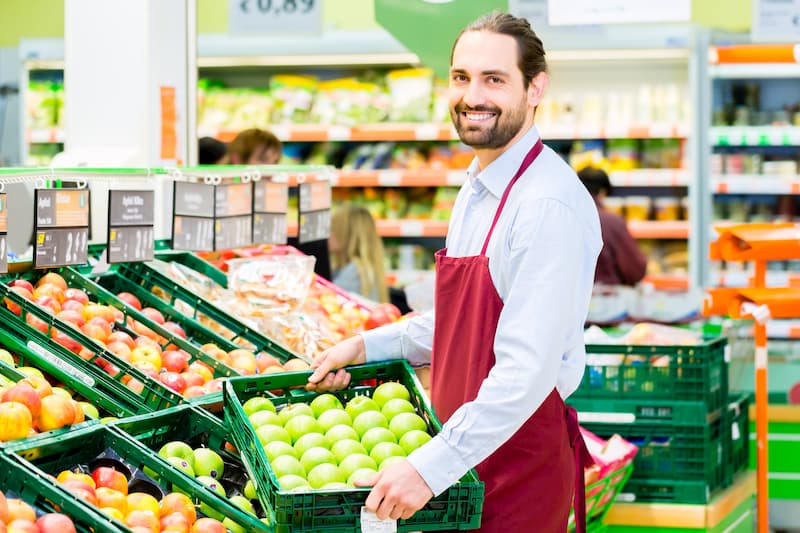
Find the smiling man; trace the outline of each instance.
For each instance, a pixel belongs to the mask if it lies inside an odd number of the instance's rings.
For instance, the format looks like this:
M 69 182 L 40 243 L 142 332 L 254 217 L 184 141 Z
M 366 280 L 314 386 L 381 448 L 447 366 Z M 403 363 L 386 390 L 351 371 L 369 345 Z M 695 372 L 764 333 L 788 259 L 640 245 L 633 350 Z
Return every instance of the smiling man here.
M 475 466 L 486 487 L 481 530 L 485 532 L 565 533 L 574 493 L 582 503 L 583 461 L 591 461 L 579 432 L 575 413 L 562 402 L 579 385 L 585 366 L 583 327 L 591 294 L 596 260 L 602 245 L 598 214 L 593 200 L 570 167 L 542 142 L 534 123 L 535 111 L 548 85 L 544 48 L 527 21 L 504 13 L 493 13 L 474 22 L 459 35 L 452 50 L 449 89 L 451 117 L 462 141 L 474 149 L 475 157 L 454 207 L 447 238 L 447 248 L 437 253 L 435 311 L 353 337 L 323 353 L 315 362 L 308 388 L 320 390 L 343 388 L 350 382 L 345 365 L 403 357 L 415 362 L 431 360 L 431 397 L 437 415 L 445 425 L 435 438 L 364 484 L 373 487 L 365 505 L 380 517 L 407 518 Z M 582 531 L 580 504 L 576 510 L 578 531 Z

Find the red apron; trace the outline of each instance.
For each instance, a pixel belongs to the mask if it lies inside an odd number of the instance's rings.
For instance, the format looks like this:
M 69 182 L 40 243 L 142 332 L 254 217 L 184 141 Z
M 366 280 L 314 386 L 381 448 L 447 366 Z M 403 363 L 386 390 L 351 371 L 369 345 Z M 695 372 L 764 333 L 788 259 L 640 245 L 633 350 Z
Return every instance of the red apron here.
M 585 495 L 583 467 L 592 463 L 580 433 L 575 412 L 564 404 L 557 390 L 553 389 L 544 402 L 513 436 L 475 468 L 485 485 L 485 497 L 480 531 L 494 533 L 561 533 L 566 532 L 572 501 L 575 494 L 577 533 L 585 532 Z M 435 322 L 431 371 L 431 396 L 436 414 L 443 423 L 462 405 L 475 399 L 482 383 L 495 363 L 493 346 L 496 328 L 503 305 L 490 276 L 487 246 L 513 185 L 542 151 L 543 143 L 539 139 L 528 153 L 504 193 L 479 256 L 447 257 L 445 249 L 436 253 Z

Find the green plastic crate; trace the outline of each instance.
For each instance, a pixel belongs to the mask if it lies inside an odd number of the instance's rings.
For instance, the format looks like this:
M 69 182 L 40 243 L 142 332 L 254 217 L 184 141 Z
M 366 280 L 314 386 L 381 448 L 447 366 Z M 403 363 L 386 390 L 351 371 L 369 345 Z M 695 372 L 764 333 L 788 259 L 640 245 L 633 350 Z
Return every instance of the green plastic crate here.
M 231 334 L 229 340 L 234 343 L 252 347 L 257 352 L 265 352 L 284 362 L 299 356 L 243 322 L 233 317 L 212 303 L 197 295 L 170 278 L 148 263 L 126 263 L 116 265 L 116 272 L 148 291 L 152 292 L 157 291 L 163 295 L 163 302 L 172 307 L 176 307 L 176 302 L 181 302 L 192 309 L 191 318 L 198 320 L 204 316 Z
M 604 399 L 625 400 L 638 399 L 672 401 L 698 401 L 706 403 L 708 413 L 722 413 L 728 402 L 728 371 L 725 355 L 727 338 L 718 337 L 698 345 L 681 345 L 667 346 L 592 344 L 586 346 L 587 364 L 581 384 L 571 397 L 575 399 L 596 400 Z M 656 365 L 649 362 L 654 358 L 661 358 L 660 364 Z M 622 358 L 621 364 L 613 364 L 620 362 L 614 356 Z
M 4 323 L 7 330 L 12 330 L 40 347 L 39 352 L 32 352 L 40 356 L 39 361 L 48 361 L 62 368 L 72 368 L 73 377 L 79 377 L 87 383 L 103 383 L 103 390 L 108 391 L 117 400 L 129 406 L 136 406 L 136 412 L 157 410 L 182 403 L 181 396 L 167 388 L 158 381 L 129 365 L 93 340 L 81 334 L 70 326 L 33 303 L 26 300 L 8 288 L 4 283 L 0 283 L 0 298 L 12 302 L 21 308 L 21 316 L 17 316 L 4 306 L 0 304 L 0 322 Z M 63 332 L 90 350 L 94 355 L 86 360 L 55 342 L 50 335 L 55 330 Z M 28 325 L 25 321 L 28 314 L 48 324 L 46 334 Z M 104 371 L 98 364 L 107 361 L 120 368 L 120 372 L 113 376 Z M 128 379 L 135 379 L 144 385 L 139 393 L 124 385 Z M 53 362 L 60 359 L 63 364 Z
M 272 530 L 255 517 L 244 512 L 224 498 L 213 492 L 164 460 L 160 456 L 119 431 L 100 425 L 82 429 L 61 437 L 39 440 L 31 447 L 23 441 L 7 448 L 7 452 L 16 454 L 23 467 L 40 476 L 57 474 L 64 470 L 73 469 L 79 465 L 87 465 L 108 450 L 112 450 L 126 462 L 127 466 L 140 471 L 146 468 L 159 478 L 153 480 L 160 484 L 165 493 L 170 492 L 171 488 L 178 489 L 190 496 L 197 503 L 204 503 L 216 511 L 231 519 L 248 531 L 268 532 Z M 93 508 L 89 509 L 98 515 L 102 515 L 101 510 Z M 112 521 L 115 525 L 120 522 Z
M 240 456 L 225 446 L 232 440 L 231 433 L 222 420 L 193 405 L 183 405 L 158 412 L 141 415 L 109 423 L 109 427 L 122 432 L 156 453 L 166 443 L 177 440 L 185 442 L 194 448 L 206 447 L 219 453 L 227 466 L 221 480 L 231 497 L 231 486 L 243 486 L 246 481 L 244 467 Z M 263 509 L 265 515 L 273 524 L 275 519 L 272 509 Z
M 32 472 L 20 464 L 16 457 L 0 455 L 0 491 L 20 499 L 33 506 L 37 513 L 61 513 L 70 517 L 79 533 L 130 533 L 130 530 L 104 515 L 99 516 L 93 509 L 91 505 L 77 498 L 47 478 L 38 473 Z
M 197 255 L 191 252 L 170 250 L 160 252 L 155 255 L 157 259 L 167 262 L 177 262 L 208 277 L 220 286 L 227 288 L 228 284 L 228 277 L 226 273 L 221 270 Z
M 750 399 L 748 394 L 742 394 L 732 399 L 727 410 L 727 422 L 730 426 L 731 436 L 727 450 L 728 456 L 725 462 L 726 466 L 725 476 L 728 484 L 732 483 L 735 475 L 748 468 L 750 452 L 750 438 L 749 434 L 750 428 L 749 413 Z
M 704 505 L 710 502 L 718 488 L 713 488 L 703 481 L 685 481 L 673 479 L 647 478 L 635 479 L 636 470 L 634 466 L 634 474 L 618 497 L 618 501 L 648 503 L 652 502 L 665 503 L 696 504 Z
M 569 397 L 566 403 L 577 409 L 580 423 L 634 423 L 680 425 L 695 425 L 709 423 L 720 416 L 721 411 L 709 412 L 704 402 L 667 401 L 644 399 L 623 400 L 619 399 L 590 399 Z
M 292 492 L 281 490 L 253 428 L 243 410 L 242 404 L 254 396 L 265 395 L 278 407 L 291 403 L 308 403 L 319 394 L 303 389 L 311 372 L 292 372 L 251 378 L 247 377 L 234 378 L 226 382 L 224 389 L 224 407 L 226 424 L 232 429 L 235 445 L 239 450 L 250 474 L 257 480 L 259 498 L 276 512 L 276 531 L 356 532 L 360 530 L 360 512 L 368 494 L 369 489 L 354 489 L 335 491 Z M 461 480 L 439 496 L 434 498 L 410 519 L 398 521 L 398 531 L 464 530 L 479 528 L 483 501 L 483 483 L 479 481 L 475 472 L 470 470 Z M 373 363 L 347 368 L 351 375 L 351 387 L 334 393 L 343 403 L 358 395 L 371 395 L 377 384 L 389 381 L 398 381 L 407 387 L 418 412 L 425 418 L 432 433 L 439 433 L 441 427 L 413 371 L 406 361 L 394 361 L 385 363 Z
M 630 462 L 622 468 L 587 486 L 585 491 L 586 496 L 587 531 L 604 531 L 603 518 L 607 513 L 617 496 L 628 481 L 633 471 L 633 463 Z M 575 531 L 574 522 L 574 513 L 571 512 L 569 522 L 569 531 Z
M 638 481 L 658 480 L 662 482 L 667 480 L 684 481 L 697 481 L 707 488 L 704 492 L 704 501 L 688 501 L 683 503 L 706 503 L 708 496 L 726 486 L 726 451 L 730 441 L 730 427 L 726 416 L 721 416 L 711 423 L 694 426 L 675 426 L 638 423 L 628 424 L 600 424 L 582 423 L 583 427 L 602 438 L 607 439 L 616 433 L 639 447 L 634 463 L 633 475 L 627 488 L 631 489 Z M 637 500 L 647 495 L 636 492 Z

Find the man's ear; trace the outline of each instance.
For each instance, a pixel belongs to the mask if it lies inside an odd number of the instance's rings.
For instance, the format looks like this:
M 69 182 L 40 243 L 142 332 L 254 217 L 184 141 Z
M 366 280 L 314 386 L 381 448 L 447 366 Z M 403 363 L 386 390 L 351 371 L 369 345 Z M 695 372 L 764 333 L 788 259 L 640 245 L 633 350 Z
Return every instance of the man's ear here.
M 528 98 L 528 105 L 531 107 L 536 107 L 542 99 L 549 83 L 549 78 L 546 72 L 539 72 L 531 81 L 528 86 L 527 94 Z

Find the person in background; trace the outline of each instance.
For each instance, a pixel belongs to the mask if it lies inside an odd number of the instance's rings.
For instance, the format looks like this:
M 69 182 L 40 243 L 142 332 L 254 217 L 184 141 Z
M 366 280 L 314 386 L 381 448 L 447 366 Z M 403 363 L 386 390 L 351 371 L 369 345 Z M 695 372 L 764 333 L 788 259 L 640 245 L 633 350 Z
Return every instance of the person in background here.
M 333 271 L 333 283 L 350 292 L 355 293 L 375 302 L 389 302 L 388 291 L 385 283 L 384 260 L 384 251 L 381 239 L 377 232 L 374 220 L 368 210 L 363 207 L 346 204 L 334 210 L 331 216 L 331 234 L 328 241 Z
M 431 361 L 431 401 L 443 428 L 433 439 L 357 486 L 372 486 L 364 505 L 381 519 L 408 519 L 434 496 L 443 493 L 473 467 L 486 486 L 480 531 L 486 533 L 566 533 L 574 495 L 577 533 L 585 532 L 584 468 L 592 463 L 579 429 L 576 412 L 562 401 L 578 388 L 585 370 L 584 326 L 592 292 L 596 260 L 602 246 L 600 224 L 594 201 L 574 172 L 557 153 L 544 145 L 533 118 L 549 83 L 544 47 L 527 20 L 497 11 L 472 23 L 458 36 L 452 49 L 448 91 L 451 118 L 462 142 L 473 148 L 475 155 L 453 208 L 445 248 L 437 253 L 434 311 L 358 334 L 323 352 L 314 360 L 307 387 L 311 390 L 339 390 L 350 383 L 347 365 L 401 358 L 414 363 Z
M 282 154 L 282 143 L 274 134 L 268 131 L 256 128 L 251 128 L 240 132 L 228 146 L 228 155 L 226 159 L 226 164 L 241 165 L 267 165 L 276 164 L 280 161 Z
M 578 173 L 579 178 L 595 200 L 598 210 L 604 246 L 600 253 L 595 274 L 595 283 L 633 286 L 643 279 L 646 273 L 647 259 L 639 247 L 636 241 L 629 232 L 624 218 L 603 208 L 603 201 L 613 190 L 607 173 L 601 169 L 589 166 L 582 169 Z
M 224 143 L 212 137 L 201 137 L 198 142 L 198 165 L 215 165 L 222 164 L 226 158 L 227 148 Z

